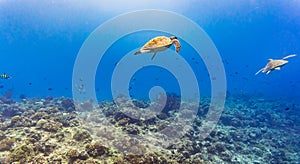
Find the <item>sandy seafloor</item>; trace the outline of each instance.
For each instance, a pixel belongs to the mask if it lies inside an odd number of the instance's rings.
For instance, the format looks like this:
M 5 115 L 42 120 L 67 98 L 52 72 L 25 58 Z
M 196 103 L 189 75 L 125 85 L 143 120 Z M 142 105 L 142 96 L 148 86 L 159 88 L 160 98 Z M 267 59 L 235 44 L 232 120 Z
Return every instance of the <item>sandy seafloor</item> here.
M 198 111 L 198 115 L 191 126 L 192 127 L 180 140 L 165 147 L 155 141 L 151 142 L 151 136 L 167 125 L 169 121 L 176 119 L 176 111 L 172 110 L 178 106 L 176 96 L 168 100 L 170 104 L 164 112 L 149 120 L 135 120 L 123 114 L 113 102 L 103 102 L 96 104 L 90 101 L 81 103 L 76 102 L 76 109 L 72 99 L 66 98 L 56 98 L 48 97 L 44 99 L 23 99 L 20 103 L 4 97 L 0 99 L 1 118 L 0 129 L 0 163 L 85 163 L 89 164 L 96 163 L 196 163 L 300 163 L 300 118 L 300 105 L 278 100 L 271 100 L 246 96 L 227 96 L 225 108 L 217 125 L 209 137 L 199 140 L 199 130 L 207 112 L 209 100 L 204 98 Z M 136 104 L 140 107 L 148 107 L 147 103 L 138 100 Z M 140 136 L 149 141 L 148 143 L 136 138 Z M 131 134 L 137 137 L 132 139 L 126 134 Z M 190 104 L 185 104 L 187 110 Z

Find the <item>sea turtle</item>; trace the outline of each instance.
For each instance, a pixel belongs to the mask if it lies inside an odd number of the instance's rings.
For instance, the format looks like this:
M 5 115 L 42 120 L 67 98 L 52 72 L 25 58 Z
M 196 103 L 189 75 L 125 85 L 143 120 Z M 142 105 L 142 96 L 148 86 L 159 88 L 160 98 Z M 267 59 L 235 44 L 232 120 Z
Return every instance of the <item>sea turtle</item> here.
M 290 55 L 289 55 L 281 59 L 274 60 L 272 59 L 268 59 L 268 62 L 266 66 L 258 71 L 255 75 L 256 75 L 261 72 L 268 74 L 272 71 L 275 70 L 280 70 L 280 66 L 281 67 L 288 63 L 288 61 L 286 59 L 293 57 L 297 56 L 295 55 L 297 54 L 292 54 Z
M 172 36 L 169 38 L 165 36 L 160 36 L 156 37 L 147 42 L 140 50 L 134 53 L 134 55 L 137 55 L 143 53 L 153 53 L 151 60 L 153 60 L 157 52 L 163 51 L 169 48 L 174 43 L 176 50 L 176 52 L 179 52 L 180 50 L 181 45 L 176 36 Z

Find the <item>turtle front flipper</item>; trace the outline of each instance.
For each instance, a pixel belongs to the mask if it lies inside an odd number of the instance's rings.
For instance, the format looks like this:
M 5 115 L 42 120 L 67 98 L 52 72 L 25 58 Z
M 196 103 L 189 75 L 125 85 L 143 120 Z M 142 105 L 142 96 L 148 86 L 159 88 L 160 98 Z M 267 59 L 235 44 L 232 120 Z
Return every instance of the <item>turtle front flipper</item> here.
M 283 59 L 284 60 L 289 58 L 297 56 L 295 55 L 297 54 L 292 54 L 287 56 L 281 59 Z
M 180 42 L 176 39 L 174 39 L 173 42 L 175 46 L 177 54 L 180 50 L 181 46 Z
M 156 52 L 155 52 L 152 57 L 151 60 L 153 60 L 156 55 Z

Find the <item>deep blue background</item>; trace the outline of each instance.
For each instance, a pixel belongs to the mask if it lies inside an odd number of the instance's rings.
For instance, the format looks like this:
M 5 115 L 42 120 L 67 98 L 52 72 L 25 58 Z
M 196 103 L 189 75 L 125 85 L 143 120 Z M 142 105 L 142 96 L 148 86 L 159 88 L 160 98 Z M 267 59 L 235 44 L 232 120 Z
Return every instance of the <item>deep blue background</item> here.
M 4 86 L 0 90 L 1 94 L 11 89 L 15 98 L 24 93 L 27 97 L 61 96 L 72 97 L 72 71 L 76 56 L 82 44 L 92 31 L 104 22 L 117 15 L 135 10 L 150 9 L 163 9 L 176 12 L 191 19 L 204 29 L 214 42 L 223 60 L 227 77 L 228 93 L 258 96 L 267 96 L 274 99 L 281 98 L 297 101 L 300 97 L 300 29 L 300 0 L 283 1 L 279 0 L 267 1 L 244 0 L 240 1 L 222 0 L 208 0 L 170 1 L 158 2 L 149 0 L 141 1 L 135 0 L 128 2 L 118 0 L 113 4 L 109 0 L 91 1 L 68 0 L 64 1 L 40 1 L 36 0 L 20 1 L 0 0 L 0 73 L 5 72 L 14 78 L 7 80 L 0 80 L 0 85 Z M 122 38 L 107 51 L 105 60 L 99 64 L 96 80 L 96 88 L 99 99 L 110 99 L 110 76 L 116 62 L 129 51 L 142 45 L 149 39 L 157 35 L 157 32 L 134 34 Z M 159 75 L 160 70 L 149 68 L 138 72 L 131 92 L 133 96 L 144 98 L 146 92 L 141 86 L 161 85 L 168 86 L 168 90 L 178 92 L 178 85 L 173 77 L 165 71 Z M 196 54 L 182 41 L 183 47 L 187 47 L 181 54 L 193 67 L 199 81 L 201 94 L 209 94 L 210 83 L 206 68 L 200 59 L 195 58 Z M 281 71 L 274 71 L 268 75 L 260 74 L 254 77 L 254 74 L 266 64 L 268 58 L 281 58 L 292 53 L 298 53 L 297 57 L 289 59 L 290 63 L 283 67 Z

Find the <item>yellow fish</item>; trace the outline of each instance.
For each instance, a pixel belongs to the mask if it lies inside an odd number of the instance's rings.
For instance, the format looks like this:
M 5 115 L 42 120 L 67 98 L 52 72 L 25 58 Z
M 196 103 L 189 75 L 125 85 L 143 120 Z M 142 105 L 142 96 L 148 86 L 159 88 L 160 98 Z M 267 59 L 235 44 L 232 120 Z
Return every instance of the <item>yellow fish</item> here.
M 10 79 L 12 77 L 10 76 L 5 73 L 4 73 L 0 75 L 0 78 L 3 79 Z

